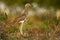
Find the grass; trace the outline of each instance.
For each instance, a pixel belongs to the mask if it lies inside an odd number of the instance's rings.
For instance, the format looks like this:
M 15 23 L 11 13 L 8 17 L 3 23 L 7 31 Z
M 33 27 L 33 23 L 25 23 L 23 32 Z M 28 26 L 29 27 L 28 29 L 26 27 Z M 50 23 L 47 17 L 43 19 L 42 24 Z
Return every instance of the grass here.
M 4 31 L 2 32 L 4 33 L 0 33 L 0 39 L 7 40 L 60 40 L 60 19 L 57 20 L 55 16 L 48 15 L 50 16 L 46 15 L 45 16 L 41 14 L 43 16 L 36 16 L 36 15 L 31 17 L 31 15 L 29 19 L 31 19 L 25 23 L 23 29 L 24 33 L 27 33 L 29 36 L 26 38 L 22 37 L 19 32 L 19 23 L 17 23 L 13 26 L 7 25 Z M 4 36 L 3 38 L 1 37 Z M 42 17 L 43 17 L 43 18 L 42 19 Z M 45 18 L 44 19 L 44 17 L 45 17 Z

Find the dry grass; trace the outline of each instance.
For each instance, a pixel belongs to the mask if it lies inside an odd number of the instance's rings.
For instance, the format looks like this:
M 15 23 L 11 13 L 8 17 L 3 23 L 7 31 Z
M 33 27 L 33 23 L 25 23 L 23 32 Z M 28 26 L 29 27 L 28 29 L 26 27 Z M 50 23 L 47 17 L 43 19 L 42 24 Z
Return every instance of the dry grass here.
M 1 33 L 0 34 L 0 39 L 7 40 L 60 40 L 60 19 L 57 20 L 55 16 L 51 16 L 49 13 L 50 16 L 45 15 L 43 16 L 44 15 L 38 16 L 36 16 L 36 15 L 31 18 L 33 19 L 31 19 L 24 25 L 25 27 L 23 29 L 24 34 L 25 32 L 25 36 L 28 35 L 28 37 L 24 37 L 20 35 L 19 31 L 19 27 L 16 28 L 15 26 L 19 26 L 19 24 L 17 22 L 14 27 L 10 27 L 12 26 L 8 25 L 9 30 L 7 29 L 5 29 L 3 33 Z M 44 18 L 45 16 L 45 20 Z M 0 29 L 0 33 L 1 31 Z M 43 18 L 42 19 L 42 17 L 43 17 Z M 36 19 L 36 20 L 35 21 L 35 19 Z M 9 31 L 6 31 L 7 30 Z

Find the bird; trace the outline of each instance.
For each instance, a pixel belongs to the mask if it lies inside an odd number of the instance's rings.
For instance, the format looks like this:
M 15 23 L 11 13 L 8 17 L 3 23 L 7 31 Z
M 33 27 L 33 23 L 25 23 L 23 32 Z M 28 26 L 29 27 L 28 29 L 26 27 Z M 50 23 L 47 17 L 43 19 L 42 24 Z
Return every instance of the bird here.
M 14 21 L 12 22 L 10 22 L 6 21 L 8 22 L 4 24 L 12 26 L 16 23 L 20 23 L 19 29 L 20 31 L 21 36 L 26 37 L 24 36 L 23 27 L 24 23 L 27 21 L 28 17 L 28 10 L 30 6 L 31 8 L 31 4 L 30 3 L 26 3 L 28 4 L 25 4 L 24 10 L 22 12 L 21 16 L 16 17 Z
M 28 3 L 25 5 L 25 8 L 22 13 L 24 17 L 24 19 L 18 22 L 22 24 L 19 26 L 20 33 L 24 38 L 25 36 L 23 30 L 23 26 L 26 21 L 27 21 L 28 15 L 28 8 L 32 6 L 30 5 L 32 4 Z

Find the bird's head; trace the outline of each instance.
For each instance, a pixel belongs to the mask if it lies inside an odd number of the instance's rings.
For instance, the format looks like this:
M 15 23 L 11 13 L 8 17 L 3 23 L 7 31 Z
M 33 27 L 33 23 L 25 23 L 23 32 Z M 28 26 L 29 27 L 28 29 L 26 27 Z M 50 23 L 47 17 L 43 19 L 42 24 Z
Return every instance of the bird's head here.
M 31 7 L 31 4 L 29 3 L 28 2 L 25 6 L 25 8 L 27 8 Z

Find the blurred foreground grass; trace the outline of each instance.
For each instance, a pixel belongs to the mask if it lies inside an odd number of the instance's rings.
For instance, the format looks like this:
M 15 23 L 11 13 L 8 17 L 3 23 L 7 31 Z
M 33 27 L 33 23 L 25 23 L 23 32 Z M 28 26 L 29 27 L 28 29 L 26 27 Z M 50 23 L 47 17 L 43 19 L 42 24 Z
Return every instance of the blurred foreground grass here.
M 33 16 L 31 16 L 28 18 L 28 21 L 24 24 L 23 31 L 24 33 L 28 33 L 29 37 L 25 38 L 21 36 L 19 31 L 19 26 L 21 25 L 19 23 L 16 23 L 14 24 L 12 23 L 11 25 L 6 23 L 8 23 L 12 21 L 14 21 L 14 18 L 16 18 L 17 15 L 16 16 L 12 15 L 10 18 L 7 18 L 6 15 L 2 14 L 2 17 L 0 13 L 0 40 L 60 40 L 60 19 L 57 20 L 55 15 L 54 16 L 50 14 L 47 14 L 45 15 L 45 14 L 40 14 L 40 15 L 33 15 Z M 7 25 L 4 25 L 5 22 Z M 14 16 L 14 17 L 12 17 L 12 16 Z M 11 18 L 13 18 L 11 19 Z M 6 20 L 5 19 L 6 19 Z M 12 19 L 13 19 L 13 20 Z

